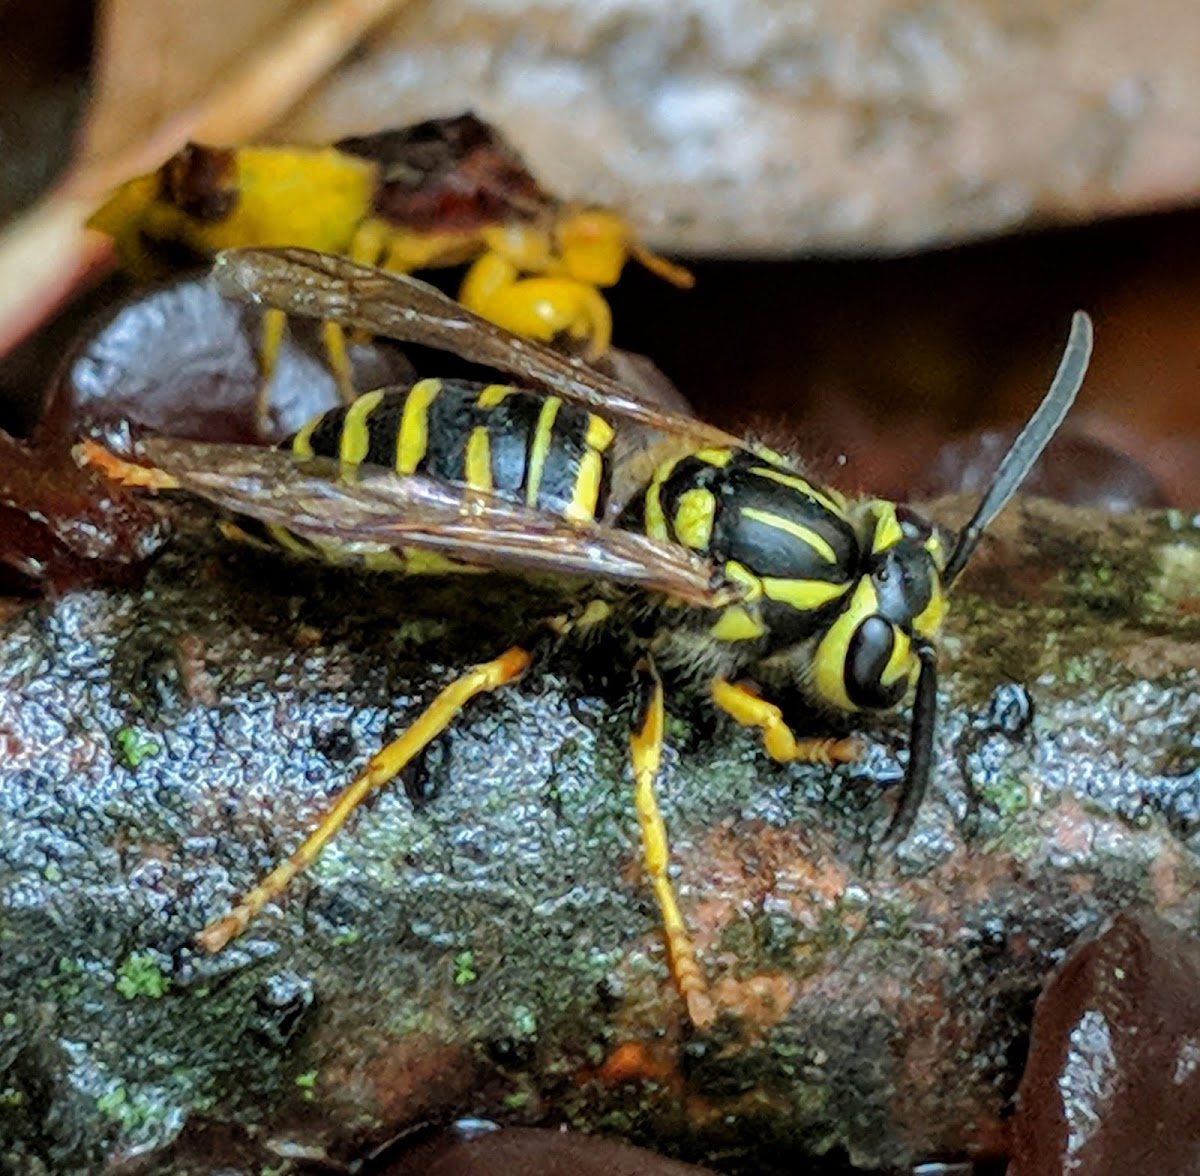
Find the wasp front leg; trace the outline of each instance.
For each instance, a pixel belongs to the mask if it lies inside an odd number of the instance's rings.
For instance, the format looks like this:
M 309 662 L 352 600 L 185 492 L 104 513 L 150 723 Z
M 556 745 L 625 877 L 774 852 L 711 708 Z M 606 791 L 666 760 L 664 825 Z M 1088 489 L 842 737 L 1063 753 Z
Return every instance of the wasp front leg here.
M 711 684 L 711 696 L 715 705 L 742 726 L 759 728 L 762 732 L 764 748 L 769 756 L 779 762 L 803 762 L 827 765 L 855 762 L 862 753 L 855 739 L 816 738 L 798 739 L 784 720 L 778 707 L 762 698 L 744 685 L 731 683 L 721 678 L 714 678 Z
M 562 334 L 587 343 L 587 356 L 594 359 L 605 353 L 611 344 L 612 326 L 611 311 L 605 299 L 594 286 L 566 276 L 542 276 L 522 277 L 519 269 L 511 260 L 495 252 L 489 252 L 475 261 L 468 271 L 459 293 L 459 300 L 470 310 L 515 333 L 547 342 Z
M 670 858 L 666 829 L 658 804 L 654 786 L 659 769 L 664 738 L 664 704 L 662 683 L 652 664 L 647 661 L 637 667 L 647 686 L 639 725 L 631 736 L 631 759 L 635 785 L 634 800 L 642 835 L 644 864 L 658 902 L 672 977 L 686 1005 L 690 1019 L 699 1028 L 706 1027 L 713 1019 L 715 1011 L 668 873 Z

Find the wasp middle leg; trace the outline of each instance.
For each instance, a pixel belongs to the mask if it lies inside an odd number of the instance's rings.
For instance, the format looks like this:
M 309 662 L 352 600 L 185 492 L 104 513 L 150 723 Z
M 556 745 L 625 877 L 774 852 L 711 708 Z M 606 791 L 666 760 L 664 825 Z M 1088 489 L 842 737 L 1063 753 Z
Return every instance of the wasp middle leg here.
M 827 765 L 856 762 L 861 756 L 860 744 L 854 739 L 820 738 L 798 739 L 783 718 L 779 707 L 762 698 L 744 685 L 731 683 L 721 678 L 714 678 L 710 686 L 711 696 L 715 705 L 742 726 L 759 728 L 762 732 L 764 748 L 770 757 L 779 762 L 803 762 Z

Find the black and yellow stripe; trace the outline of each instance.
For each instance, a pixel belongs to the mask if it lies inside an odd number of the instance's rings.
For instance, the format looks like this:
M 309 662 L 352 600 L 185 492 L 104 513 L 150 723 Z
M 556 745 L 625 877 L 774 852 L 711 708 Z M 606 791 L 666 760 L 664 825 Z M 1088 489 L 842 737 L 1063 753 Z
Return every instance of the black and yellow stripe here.
M 749 641 L 770 632 L 774 638 L 791 641 L 827 623 L 830 613 L 841 607 L 860 563 L 860 541 L 841 499 L 833 492 L 815 486 L 786 467 L 773 465 L 760 454 L 732 449 L 704 449 L 663 464 L 654 474 L 643 495 L 625 512 L 620 524 L 643 529 L 650 537 L 680 544 L 714 561 L 743 591 L 743 604 L 726 610 L 711 631 L 715 638 L 726 641 Z
M 554 397 L 505 385 L 426 379 L 410 387 L 369 393 L 348 406 L 332 409 L 305 426 L 287 444 L 298 457 L 324 456 L 338 460 L 345 467 L 380 466 L 404 475 L 417 474 L 534 507 L 577 522 L 591 522 L 603 513 L 611 475 L 607 455 L 614 429 L 599 416 Z

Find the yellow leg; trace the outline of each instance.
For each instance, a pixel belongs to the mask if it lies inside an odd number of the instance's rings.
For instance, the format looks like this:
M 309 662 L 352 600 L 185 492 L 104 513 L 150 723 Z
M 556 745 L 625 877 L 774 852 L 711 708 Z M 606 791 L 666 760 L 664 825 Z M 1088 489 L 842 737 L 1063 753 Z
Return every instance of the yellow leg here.
M 665 825 L 657 801 L 654 785 L 659 768 L 664 737 L 664 708 L 662 683 L 652 665 L 645 661 L 638 668 L 650 674 L 650 688 L 640 726 L 630 735 L 631 759 L 635 785 L 634 800 L 642 835 L 644 862 L 659 906 L 671 973 L 693 1023 L 700 1029 L 710 1024 L 714 1016 L 714 1008 L 668 874 L 670 856 Z
M 281 310 L 269 307 L 263 314 L 259 352 L 259 379 L 256 403 L 256 421 L 260 434 L 265 435 L 269 409 L 271 384 L 276 368 L 287 324 L 286 314 Z
M 825 738 L 797 739 L 782 717 L 779 708 L 763 699 L 744 686 L 733 684 L 722 678 L 715 678 L 711 684 L 711 693 L 714 704 L 741 725 L 762 729 L 765 752 L 779 762 L 797 761 L 824 764 L 853 762 L 860 757 L 860 749 L 856 740 Z
M 233 938 L 242 933 L 262 908 L 280 895 L 294 877 L 314 861 L 329 840 L 365 798 L 391 780 L 436 737 L 443 732 L 466 703 L 478 694 L 496 689 L 518 678 L 530 664 L 530 654 L 515 645 L 493 661 L 477 666 L 444 689 L 420 717 L 402 735 L 373 756 L 364 770 L 336 799 L 318 825 L 297 850 L 243 898 L 228 915 L 208 925 L 196 937 L 198 944 L 214 954 Z
M 357 395 L 353 379 L 353 369 L 344 328 L 339 323 L 327 320 L 321 323 L 322 340 L 327 364 L 337 383 L 340 395 L 345 403 L 350 404 L 356 399 Z
M 384 255 L 388 239 L 388 230 L 385 224 L 377 219 L 367 218 L 358 225 L 351 240 L 348 252 L 350 259 L 361 264 L 375 266 Z

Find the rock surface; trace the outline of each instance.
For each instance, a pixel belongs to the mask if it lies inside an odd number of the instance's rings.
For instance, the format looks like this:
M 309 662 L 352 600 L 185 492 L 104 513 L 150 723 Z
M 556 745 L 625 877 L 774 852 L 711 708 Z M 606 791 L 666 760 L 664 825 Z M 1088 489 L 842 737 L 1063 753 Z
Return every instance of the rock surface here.
M 360 1159 L 405 1130 L 466 1115 L 608 1132 L 728 1172 L 794 1171 L 798 1157 L 822 1155 L 869 1170 L 944 1157 L 1002 1155 L 1036 994 L 1079 934 L 1135 903 L 1185 928 L 1200 920 L 1200 521 L 1180 515 L 1116 517 L 1029 502 L 1010 508 L 961 582 L 944 649 L 943 713 L 935 782 L 915 834 L 896 859 L 864 862 L 887 817 L 908 733 L 901 715 L 864 725 L 864 762 L 839 770 L 771 765 L 748 735 L 716 722 L 694 691 L 673 690 L 663 794 L 683 904 L 721 1015 L 708 1034 L 690 1032 L 666 978 L 654 906 L 643 881 L 624 758 L 632 706 L 623 665 L 567 654 L 504 693 L 477 701 L 404 782 L 381 795 L 244 938 L 208 959 L 190 937 L 292 847 L 336 788 L 455 671 L 510 642 L 529 595 L 480 579 L 439 592 L 297 566 L 222 545 L 189 516 L 140 589 L 88 590 L 25 609 L 0 631 L 0 1171 L 67 1176 L 98 1171 L 191 1174 Z M 939 516 L 960 524 L 966 512 L 952 503 Z
M 687 0 L 669 5 L 633 0 L 540 4 L 495 0 L 413 0 L 358 60 L 344 67 L 277 130 L 279 136 L 319 142 L 472 107 L 512 135 L 539 175 L 555 191 L 624 208 L 656 245 L 693 254 L 735 256 L 906 249 L 1023 228 L 1192 203 L 1200 180 L 1200 84 L 1193 66 L 1200 52 L 1200 14 L 1190 0 L 1120 0 L 910 5 L 884 0 L 849 7 L 831 2 L 783 5 L 767 0 Z

